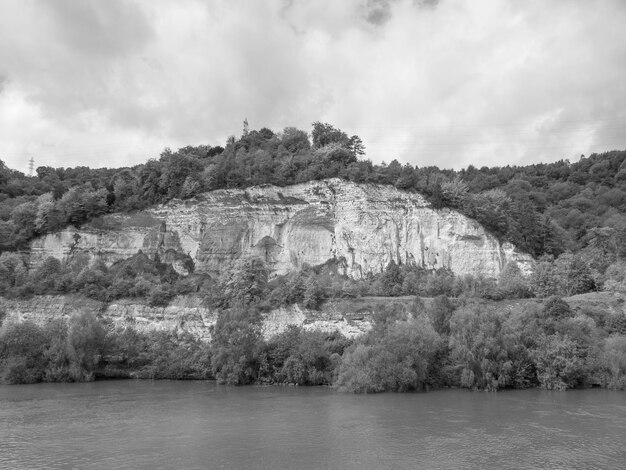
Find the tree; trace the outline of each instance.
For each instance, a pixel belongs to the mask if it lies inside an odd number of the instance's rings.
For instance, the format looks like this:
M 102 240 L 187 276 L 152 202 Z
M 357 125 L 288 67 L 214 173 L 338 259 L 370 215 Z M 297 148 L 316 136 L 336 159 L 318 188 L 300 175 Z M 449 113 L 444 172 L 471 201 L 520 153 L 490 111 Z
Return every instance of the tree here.
M 0 292 L 5 292 L 19 285 L 25 279 L 27 272 L 27 267 L 23 258 L 16 253 L 6 252 L 0 254 Z
M 117 208 L 120 210 L 130 210 L 138 208 L 140 181 L 137 173 L 129 169 L 124 169 L 113 176 L 110 184 L 113 189 L 114 200 Z
M 61 212 L 65 214 L 66 222 L 78 227 L 82 224 L 93 218 L 101 215 L 107 212 L 108 208 L 106 201 L 107 191 L 103 189 L 95 191 L 89 183 L 81 186 L 71 188 L 61 199 L 58 203 L 58 207 Z
M 303 307 L 311 309 L 317 309 L 321 303 L 324 299 L 324 293 L 314 276 L 310 276 L 306 283 L 306 287 L 303 294 Z
M 218 146 L 211 147 L 207 152 L 206 156 L 209 158 L 219 155 L 224 151 L 224 148 L 223 147 L 218 145 Z
M 340 367 L 336 385 L 339 390 L 355 393 L 369 393 L 373 392 L 418 390 L 423 388 L 428 378 L 427 374 L 429 365 L 439 347 L 440 339 L 428 320 L 422 316 L 394 323 L 382 332 L 382 339 L 369 337 L 370 344 L 360 343 L 345 353 Z
M 365 155 L 365 147 L 361 138 L 357 135 L 354 135 L 349 138 L 348 145 L 348 150 L 356 156 L 359 157 Z
M 545 318 L 554 319 L 552 320 L 560 321 L 566 318 L 573 316 L 573 313 L 569 305 L 566 301 L 561 298 L 557 296 L 553 296 L 547 299 L 543 307 L 543 314 Z
M 386 296 L 397 296 L 402 294 L 402 286 L 403 282 L 402 273 L 399 265 L 392 259 L 387 266 L 381 275 L 381 286 L 382 290 L 381 295 Z
M 268 272 L 267 268 L 262 260 L 258 258 L 245 258 L 237 261 L 233 266 L 232 271 L 226 272 L 221 282 L 221 287 L 222 293 L 217 304 L 226 307 L 233 305 L 248 306 L 259 302 L 263 297 L 268 280 Z
M 595 284 L 591 270 L 582 257 L 578 254 L 574 255 L 570 253 L 563 253 L 555 262 L 555 273 L 558 280 L 559 292 L 563 295 L 569 296 L 583 293 L 591 291 L 595 288 Z
M 618 335 L 612 335 L 604 340 L 604 352 L 601 357 L 602 365 L 606 371 L 608 386 L 611 388 L 622 389 L 626 389 L 626 336 Z
M 204 168 L 200 160 L 194 157 L 179 153 L 173 154 L 164 152 L 161 157 L 162 171 L 158 185 L 162 188 L 162 192 L 166 194 L 168 198 L 177 198 L 181 196 L 181 191 L 185 182 L 188 177 L 197 178 Z
M 502 293 L 506 298 L 524 298 L 532 296 L 530 289 L 529 283 L 522 273 L 521 270 L 515 261 L 508 261 L 500 273 L 498 279 L 498 287 Z
M 430 201 L 434 209 L 438 210 L 444 208 L 444 201 L 442 187 L 441 183 L 438 181 L 433 184 L 431 190 Z
M 456 310 L 450 321 L 450 336 L 449 343 L 451 360 L 460 373 L 460 383 L 462 387 L 495 390 L 511 386 L 516 368 L 515 363 L 519 356 L 513 353 L 517 340 L 513 341 L 504 334 L 505 317 L 503 313 L 476 303 Z
M 537 366 L 538 379 L 542 387 L 552 390 L 563 390 L 574 387 L 583 383 L 586 376 L 585 360 L 579 345 L 568 336 L 559 333 L 542 338 L 540 342 L 539 347 L 535 353 L 535 358 Z
M 454 180 L 442 182 L 440 186 L 441 190 L 441 197 L 443 202 L 451 207 L 462 208 L 469 196 L 468 193 L 468 185 L 458 176 L 453 179 Z
M 236 308 L 221 312 L 213 329 L 212 354 L 212 370 L 218 380 L 222 383 L 234 385 L 241 385 L 254 382 L 258 378 L 259 370 L 259 356 L 261 340 L 260 318 L 256 309 Z
M 302 153 L 310 150 L 311 146 L 307 133 L 294 127 L 286 127 L 283 131 L 281 138 L 281 142 L 285 149 L 292 154 Z
M 428 310 L 434 328 L 437 333 L 444 336 L 448 336 L 450 333 L 450 320 L 454 312 L 455 308 L 451 301 L 444 295 L 440 295 L 434 298 Z
M 333 143 L 337 144 L 342 147 L 348 149 L 350 144 L 350 139 L 345 132 L 342 131 L 327 123 L 322 123 L 317 121 L 313 123 L 312 139 L 313 141 L 313 148 L 320 148 Z
M 23 383 L 35 383 L 42 380 L 45 363 L 44 356 L 48 341 L 40 327 L 33 323 L 28 321 L 17 323 L 5 321 L 0 329 L 0 382 L 12 384 Z
M 547 297 L 556 294 L 558 289 L 558 281 L 554 266 L 554 263 L 551 257 L 544 256 L 537 261 L 534 265 L 532 273 L 529 280 L 532 291 L 537 297 Z
M 94 315 L 88 312 L 73 315 L 69 320 L 68 339 L 72 359 L 76 367 L 80 369 L 88 380 L 92 378 L 95 367 L 98 363 L 103 350 L 105 335 L 105 330 L 97 320 Z
M 37 205 L 33 202 L 27 202 L 15 207 L 11 213 L 11 219 L 16 229 L 15 235 L 13 236 L 14 242 L 18 246 L 25 243 L 34 236 L 36 229 Z

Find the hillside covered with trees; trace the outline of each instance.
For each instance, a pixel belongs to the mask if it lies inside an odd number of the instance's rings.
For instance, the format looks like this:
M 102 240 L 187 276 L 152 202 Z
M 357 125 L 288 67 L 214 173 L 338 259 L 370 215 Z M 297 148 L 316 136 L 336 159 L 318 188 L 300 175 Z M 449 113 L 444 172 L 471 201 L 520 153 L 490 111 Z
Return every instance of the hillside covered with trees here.
M 315 122 L 310 136 L 303 130 L 288 128 L 277 134 L 268 129 L 247 131 L 238 139 L 230 137 L 224 148 L 219 146 L 184 147 L 175 152 L 166 149 L 159 158 L 131 168 L 106 169 L 38 167 L 35 177 L 28 177 L 0 163 L 0 229 L 3 251 L 22 247 L 30 238 L 70 224 L 79 225 L 103 213 L 139 209 L 175 198 L 189 198 L 201 192 L 217 189 L 267 184 L 282 186 L 313 180 L 338 177 L 352 181 L 393 185 L 400 189 L 425 193 L 435 208 L 452 207 L 479 221 L 496 235 L 537 256 L 584 248 L 597 234 L 597 229 L 603 227 L 619 231 L 625 226 L 623 215 L 626 206 L 626 151 L 615 151 L 583 157 L 577 162 L 562 161 L 519 167 L 469 168 L 459 171 L 402 165 L 396 160 L 378 165 L 362 158 L 366 150 L 358 135 L 352 137 L 328 124 Z
M 244 132 L 239 139 L 231 137 L 224 147 L 214 146 L 184 147 L 175 152 L 166 149 L 159 158 L 131 168 L 106 169 L 38 167 L 33 178 L 9 169 L 0 162 L 0 252 L 25 249 L 32 238 L 71 225 L 78 226 L 103 214 L 119 211 L 132 211 L 177 198 L 185 199 L 209 190 L 267 184 L 282 186 L 313 180 L 336 177 L 352 181 L 392 185 L 400 189 L 423 193 L 435 208 L 453 208 L 478 221 L 499 239 L 509 241 L 538 258 L 542 271 L 558 269 L 577 272 L 578 282 L 564 289 L 570 294 L 602 288 L 607 277 L 607 268 L 620 262 L 626 251 L 626 151 L 615 151 L 583 157 L 577 162 L 562 161 L 519 167 L 469 168 L 459 171 L 402 165 L 395 160 L 377 165 L 363 158 L 366 149 L 358 136 L 351 136 L 329 124 L 315 122 L 311 134 L 295 128 L 286 128 L 278 134 L 266 128 Z M 613 267 L 608 274 L 609 282 L 622 282 Z M 558 288 L 547 286 L 541 294 L 558 293 Z
M 97 374 L 124 376 L 186 378 L 214 377 L 228 384 L 260 383 L 333 384 L 343 390 L 361 392 L 455 386 L 493 390 L 537 386 L 561 389 L 590 384 L 626 388 L 626 316 L 605 308 L 575 311 L 561 298 L 596 291 L 626 292 L 626 150 L 581 157 L 580 161 L 497 168 L 468 168 L 460 171 L 402 165 L 395 160 L 377 165 L 366 159 L 362 141 L 328 124 L 315 122 L 311 133 L 288 127 L 278 134 L 268 129 L 245 131 L 240 138 L 230 137 L 224 147 L 200 146 L 164 151 L 159 158 L 131 168 L 105 169 L 40 167 L 32 178 L 0 164 L 0 296 L 20 298 L 44 294 L 80 295 L 106 302 L 121 298 L 138 298 L 153 306 L 165 306 L 175 295 L 200 295 L 207 306 L 220 312 L 210 345 L 169 334 L 144 335 L 133 330 L 117 331 L 87 315 L 73 319 L 68 325 L 4 324 L 0 330 L 0 379 L 7 382 L 90 380 Z M 435 209 L 453 208 L 478 221 L 501 240 L 507 240 L 535 256 L 537 261 L 530 277 L 523 276 L 515 264 L 507 265 L 497 280 L 470 275 L 456 276 L 447 270 L 427 271 L 419 266 L 390 263 L 382 272 L 357 280 L 340 275 L 333 261 L 270 280 L 262 260 L 239 260 L 217 278 L 195 273 L 181 277 L 171 266 L 140 254 L 108 267 L 77 256 L 65 263 L 50 257 L 39 267 L 30 270 L 22 253 L 32 238 L 71 225 L 78 226 L 109 212 L 130 212 L 177 198 L 187 199 L 206 191 L 264 184 L 285 185 L 333 177 L 364 183 L 392 185 L 402 190 L 422 192 Z M 297 304 L 315 310 L 331 299 L 346 299 L 369 296 L 397 297 L 410 296 L 412 304 L 393 304 L 377 313 L 372 332 L 356 340 L 294 328 L 270 340 L 263 339 L 259 327 L 262 314 L 277 306 Z M 499 301 L 534 297 L 545 300 L 524 300 L 517 308 L 504 308 Z M 425 305 L 420 298 L 434 299 Z

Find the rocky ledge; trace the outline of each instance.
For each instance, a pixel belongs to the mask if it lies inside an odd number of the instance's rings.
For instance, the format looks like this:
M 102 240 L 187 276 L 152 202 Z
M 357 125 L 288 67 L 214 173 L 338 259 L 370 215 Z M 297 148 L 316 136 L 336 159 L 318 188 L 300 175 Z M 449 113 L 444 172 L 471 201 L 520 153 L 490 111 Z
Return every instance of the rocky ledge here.
M 56 296 L 46 295 L 24 300 L 13 300 L 0 297 L 0 310 L 6 313 L 5 321 L 30 321 L 42 325 L 57 319 L 67 319 L 76 313 L 90 312 L 113 328 L 122 328 L 130 326 L 142 332 L 158 330 L 190 334 L 207 342 L 211 337 L 211 328 L 217 320 L 217 312 L 203 306 L 200 298 L 193 296 L 178 296 L 166 307 L 152 307 L 138 301 L 122 300 L 107 304 L 78 296 Z M 264 337 L 268 338 L 285 330 L 291 325 L 302 327 L 309 330 L 337 331 L 348 337 L 355 337 L 371 329 L 371 310 L 356 311 L 359 307 L 345 309 L 339 302 L 329 302 L 321 311 L 311 310 L 294 306 L 277 308 L 263 315 L 262 330 Z

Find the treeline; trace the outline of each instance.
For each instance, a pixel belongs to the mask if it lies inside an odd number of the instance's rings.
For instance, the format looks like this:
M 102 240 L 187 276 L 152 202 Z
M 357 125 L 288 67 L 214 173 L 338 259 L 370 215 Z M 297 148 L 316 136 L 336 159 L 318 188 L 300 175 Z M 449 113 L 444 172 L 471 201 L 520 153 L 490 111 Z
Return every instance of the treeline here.
M 84 167 L 71 169 L 38 167 L 36 177 L 29 178 L 0 164 L 0 250 L 22 249 L 31 238 L 72 224 L 77 226 L 107 212 L 136 210 L 177 198 L 185 199 L 205 191 L 223 188 L 241 188 L 259 184 L 287 185 L 326 178 L 337 177 L 359 183 L 379 183 L 425 194 L 435 208 L 454 208 L 475 219 L 497 236 L 536 256 L 551 255 L 555 258 L 566 251 L 576 252 L 592 245 L 599 239 L 621 256 L 626 244 L 626 151 L 614 151 L 590 156 L 573 163 L 561 160 L 555 163 L 478 169 L 471 166 L 460 171 L 402 165 L 396 160 L 378 165 L 362 158 L 365 150 L 360 138 L 346 133 L 328 124 L 315 122 L 311 134 L 295 128 L 286 128 L 278 134 L 266 128 L 244 132 L 240 138 L 230 137 L 225 146 L 184 147 L 175 152 L 166 149 L 159 158 L 131 168 L 94 170 Z
M 310 331 L 294 325 L 269 339 L 262 337 L 262 312 L 257 302 L 247 298 L 221 311 L 212 332 L 212 342 L 205 343 L 185 334 L 162 332 L 141 333 L 131 327 L 122 328 L 97 319 L 91 314 L 74 315 L 69 321 L 55 320 L 42 327 L 29 322 L 5 321 L 0 330 L 0 382 L 8 383 L 88 381 L 98 377 L 119 377 L 187 379 L 216 378 L 220 383 L 238 385 L 257 383 L 311 385 L 332 385 L 341 391 L 359 393 L 420 390 L 447 387 L 456 387 L 494 391 L 503 389 L 537 387 L 559 390 L 589 386 L 626 389 L 626 316 L 593 306 L 573 311 L 567 302 L 557 296 L 540 303 L 531 301 L 512 305 L 468 299 L 452 300 L 443 295 L 427 301 L 415 297 L 411 303 L 391 302 L 373 315 L 373 329 L 363 336 L 350 340 L 335 332 Z

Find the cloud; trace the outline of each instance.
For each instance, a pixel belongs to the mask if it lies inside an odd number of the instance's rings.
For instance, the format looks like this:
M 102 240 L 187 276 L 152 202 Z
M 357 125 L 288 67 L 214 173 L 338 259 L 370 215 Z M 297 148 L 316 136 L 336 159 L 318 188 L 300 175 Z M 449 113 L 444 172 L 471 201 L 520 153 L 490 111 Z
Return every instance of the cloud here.
M 252 128 L 296 126 L 309 131 L 312 121 L 326 121 L 363 138 L 370 158 L 376 162 L 398 160 L 421 166 L 434 164 L 445 167 L 520 164 L 564 158 L 626 146 L 626 76 L 626 5 L 618 0 L 556 2 L 466 1 L 363 0 L 217 1 L 187 0 L 175 3 L 144 0 L 82 1 L 6 0 L 0 4 L 0 78 L 0 151 L 0 158 L 10 166 L 25 171 L 29 153 L 40 164 L 56 166 L 116 166 L 136 164 L 158 155 L 165 145 L 175 148 L 189 144 L 223 144 L 228 135 L 240 133 L 243 119 L 247 117 Z
M 391 9 L 390 2 L 386 0 L 368 0 L 364 6 L 365 11 L 364 15 L 367 21 L 373 24 L 379 25 L 383 25 L 390 19 L 391 15 Z
M 60 40 L 66 49 L 88 60 L 104 57 L 118 57 L 123 56 L 144 45 L 151 36 L 151 26 L 146 15 L 137 4 L 123 0 L 108 0 L 104 2 L 96 0 L 82 0 L 78 2 L 71 0 L 39 0 L 38 7 L 42 9 L 44 14 L 49 13 L 54 36 Z

